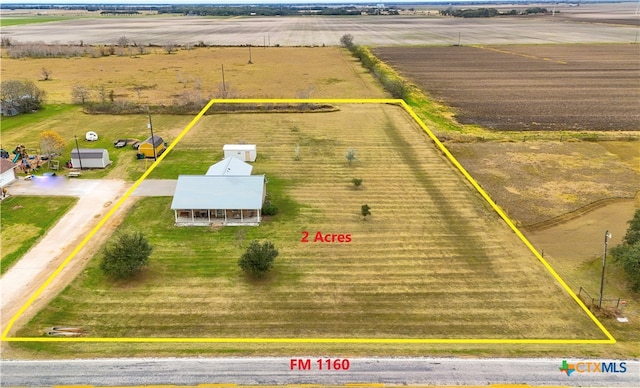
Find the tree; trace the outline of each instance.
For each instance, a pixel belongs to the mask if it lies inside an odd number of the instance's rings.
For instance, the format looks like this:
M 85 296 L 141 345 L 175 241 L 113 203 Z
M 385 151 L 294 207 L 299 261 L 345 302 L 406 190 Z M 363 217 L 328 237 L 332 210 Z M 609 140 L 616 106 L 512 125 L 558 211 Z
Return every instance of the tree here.
M 355 150 L 351 149 L 350 148 L 347 152 L 347 153 L 345 156 L 348 161 L 349 165 L 353 164 L 352 163 L 356 158 L 356 154 Z
M 40 147 L 44 154 L 51 156 L 52 155 L 61 155 L 64 150 L 66 146 L 65 140 L 56 132 L 52 130 L 40 132 Z
M 163 45 L 163 47 L 167 54 L 171 54 L 176 51 L 177 51 L 177 47 L 175 44 L 171 43 L 166 43 L 168 44 Z
M 353 177 L 352 182 L 357 190 L 362 184 L 362 181 L 364 181 L 360 178 L 354 178 Z
M 617 245 L 611 252 L 617 262 L 620 262 L 630 282 L 630 288 L 636 292 L 640 291 L 640 243 L 636 243 L 632 245 Z
M 150 245 L 148 241 L 141 232 L 135 232 L 133 233 L 125 233 L 118 236 L 108 245 L 103 249 L 103 258 L 100 267 L 104 274 L 116 279 L 124 279 L 129 278 L 137 274 L 147 263 L 153 249 Z
M 45 81 L 50 80 L 51 78 L 52 71 L 51 70 L 44 67 L 41 70 L 42 80 Z
M 632 219 L 628 221 L 629 227 L 623 239 L 624 243 L 631 245 L 633 245 L 640 242 L 640 210 L 636 210 L 636 211 Z
M 72 98 L 74 103 L 79 103 L 83 105 L 85 105 L 90 96 L 91 93 L 89 89 L 83 85 L 78 84 L 73 86 L 72 91 Z
M 367 216 L 370 215 L 371 215 L 370 209 L 372 209 L 366 204 L 365 204 L 361 206 L 361 212 L 362 216 L 366 219 Z
M 633 218 L 628 222 L 630 226 L 629 226 L 621 244 L 612 248 L 611 253 L 616 262 L 620 262 L 630 282 L 631 289 L 634 291 L 640 291 L 640 209 L 634 213 Z
M 273 267 L 273 262 L 278 255 L 278 251 L 272 243 L 266 240 L 262 245 L 257 240 L 253 240 L 245 252 L 239 260 L 238 264 L 244 272 L 256 277 L 261 277 Z
M 129 46 L 130 41 L 129 40 L 126 36 L 122 35 L 124 36 L 119 37 L 117 41 L 117 45 L 120 47 L 124 48 L 128 46 Z
M 354 39 L 353 35 L 349 34 L 345 34 L 340 38 L 340 42 L 342 46 L 350 50 L 353 48 L 354 44 Z
M 32 81 L 27 81 L 7 80 L 0 83 L 0 100 L 4 103 L 13 106 L 21 113 L 28 113 L 40 109 L 41 105 L 43 102 L 45 95 L 44 91 L 36 87 Z

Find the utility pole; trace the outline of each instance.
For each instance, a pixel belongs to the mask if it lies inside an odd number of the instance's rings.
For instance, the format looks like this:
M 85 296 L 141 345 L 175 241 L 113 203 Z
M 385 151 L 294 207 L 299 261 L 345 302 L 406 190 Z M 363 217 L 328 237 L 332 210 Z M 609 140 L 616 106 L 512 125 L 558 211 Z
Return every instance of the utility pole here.
M 148 128 L 150 129 L 151 135 L 151 144 L 153 149 L 154 161 L 157 160 L 156 148 L 154 135 L 153 132 L 151 116 L 149 114 L 148 117 Z
M 81 171 L 83 168 L 82 164 L 80 151 L 78 143 L 77 137 L 78 136 L 74 135 L 78 157 L 80 168 Z
M 606 232 L 605 230 L 604 241 L 603 261 L 602 268 L 601 283 L 600 288 L 600 292 L 599 303 L 598 307 L 600 308 L 602 307 L 603 295 L 603 291 L 605 272 L 606 261 L 607 251 L 607 246 L 608 240 L 612 237 L 611 233 L 607 230 Z
M 222 83 L 223 91 L 226 98 L 226 88 L 225 83 L 224 70 L 224 66 L 222 63 L 221 67 L 222 71 Z

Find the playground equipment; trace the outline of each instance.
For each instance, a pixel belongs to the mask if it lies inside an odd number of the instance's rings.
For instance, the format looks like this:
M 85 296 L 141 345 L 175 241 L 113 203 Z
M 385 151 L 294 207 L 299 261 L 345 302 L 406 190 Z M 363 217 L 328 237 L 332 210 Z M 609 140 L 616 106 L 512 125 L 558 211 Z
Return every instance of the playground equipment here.
M 21 144 L 16 147 L 13 151 L 15 155 L 13 159 L 13 163 L 16 163 L 21 160 L 22 161 L 21 165 L 21 169 L 25 172 L 27 172 L 31 170 L 31 166 L 29 162 L 29 156 L 28 154 L 25 146 Z

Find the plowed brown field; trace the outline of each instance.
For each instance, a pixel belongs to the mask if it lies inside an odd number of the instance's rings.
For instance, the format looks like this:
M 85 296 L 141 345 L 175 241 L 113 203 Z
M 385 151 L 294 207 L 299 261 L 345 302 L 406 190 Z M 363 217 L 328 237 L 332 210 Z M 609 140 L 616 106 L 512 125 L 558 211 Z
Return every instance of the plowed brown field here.
M 376 55 L 431 95 L 455 109 L 457 120 L 464 124 L 475 124 L 498 130 L 640 130 L 640 60 L 640 45 L 523 45 L 492 47 L 486 46 L 398 47 L 377 48 L 373 50 Z

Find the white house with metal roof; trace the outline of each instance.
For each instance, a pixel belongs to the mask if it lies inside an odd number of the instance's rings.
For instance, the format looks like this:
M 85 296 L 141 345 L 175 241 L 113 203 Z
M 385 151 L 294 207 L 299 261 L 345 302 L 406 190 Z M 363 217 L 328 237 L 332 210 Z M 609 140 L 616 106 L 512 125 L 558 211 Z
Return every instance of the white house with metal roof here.
M 213 175 L 244 176 L 251 175 L 253 167 L 249 164 L 235 157 L 226 157 L 221 161 L 211 166 L 207 171 L 206 175 Z
M 261 210 L 266 196 L 266 181 L 264 175 L 233 176 L 225 175 L 179 175 L 171 207 L 175 214 L 175 223 L 179 226 L 205 226 L 215 224 L 230 226 L 258 226 L 261 220 Z

